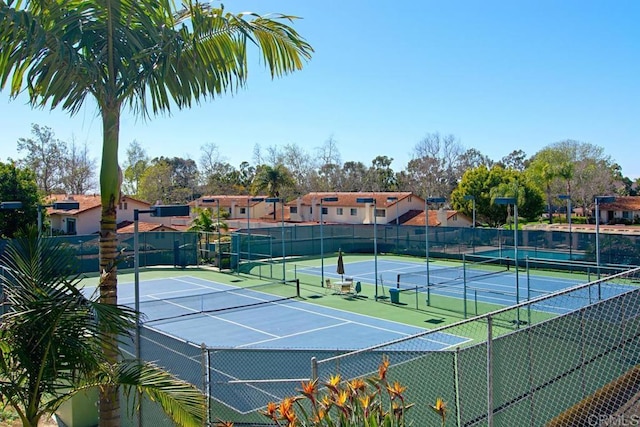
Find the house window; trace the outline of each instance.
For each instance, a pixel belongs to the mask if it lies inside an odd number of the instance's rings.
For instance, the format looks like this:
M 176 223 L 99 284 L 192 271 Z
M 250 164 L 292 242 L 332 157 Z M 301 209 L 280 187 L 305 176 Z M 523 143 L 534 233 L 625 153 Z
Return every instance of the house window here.
M 124 210 L 128 210 L 128 202 L 124 202 Z
M 69 234 L 75 235 L 77 233 L 76 224 L 76 219 L 74 218 L 67 218 L 66 223 L 66 233 Z
M 324 215 L 328 214 L 328 208 L 326 207 L 322 207 L 322 214 Z
M 628 219 L 632 218 L 631 216 L 631 212 L 627 211 L 622 211 L 622 218 L 624 219 Z
M 290 213 L 293 214 L 297 214 L 298 212 L 298 211 L 297 207 L 290 207 Z
M 311 206 L 309 209 L 309 213 L 312 214 L 313 214 L 313 209 Z
M 337 215 L 338 215 L 342 216 L 343 214 L 343 208 L 338 208 L 336 209 L 337 211 Z
M 375 216 L 378 217 L 386 217 L 386 210 L 384 209 L 375 209 Z
M 246 214 L 246 212 L 247 212 L 245 207 L 241 207 L 240 210 L 240 214 Z
M 357 216 L 357 208 L 351 208 L 350 211 L 350 215 L 353 216 Z

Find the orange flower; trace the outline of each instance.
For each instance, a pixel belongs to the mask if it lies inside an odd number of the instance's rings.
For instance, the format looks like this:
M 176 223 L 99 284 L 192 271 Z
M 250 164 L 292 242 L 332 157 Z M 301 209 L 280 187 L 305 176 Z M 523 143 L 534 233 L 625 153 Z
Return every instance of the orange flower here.
M 317 391 L 317 379 L 313 381 L 305 382 L 303 381 L 301 384 L 302 388 L 301 393 L 308 398 L 314 402 L 315 402 L 315 395 Z
M 269 402 L 267 405 L 266 410 L 262 413 L 273 420 L 276 420 L 277 418 L 276 412 L 278 407 L 276 403 L 274 402 Z
M 378 373 L 379 371 L 379 376 L 380 380 L 385 380 L 387 371 L 390 364 L 389 359 L 385 356 L 383 356 L 383 360 L 379 366 Z
M 371 397 L 370 395 L 366 395 L 358 398 L 364 408 L 368 408 L 371 402 Z
M 297 419 L 295 412 L 292 410 L 290 410 L 283 414 L 283 419 L 284 419 L 288 422 L 288 426 L 292 427 L 295 426 Z
M 353 391 L 354 394 L 358 392 L 359 391 L 364 391 L 366 387 L 366 383 L 361 379 L 357 378 L 352 380 L 348 383 L 349 388 Z
M 292 411 L 293 407 L 293 402 L 294 402 L 293 398 L 289 397 L 285 397 L 281 402 L 279 406 L 279 410 L 281 417 L 285 418 L 287 413 Z
M 395 403 L 395 401 L 392 405 L 392 410 L 395 417 L 399 417 L 403 414 L 404 408 L 405 407 L 401 404 Z
M 337 387 L 341 381 L 341 378 L 339 374 L 335 374 L 337 375 L 332 375 L 326 385 L 330 390 L 337 393 L 338 392 Z
M 395 381 L 392 386 L 387 385 L 387 389 L 390 394 L 392 399 L 396 397 L 400 398 L 401 400 L 403 399 L 402 394 L 406 389 L 406 387 L 401 385 L 398 381 Z
M 216 427 L 233 427 L 234 425 L 234 423 L 233 422 L 223 421 L 218 421 L 216 425 Z
M 340 390 L 338 397 L 336 401 L 336 405 L 337 405 L 340 407 L 344 407 L 348 399 L 348 392 L 345 390 L 341 391 Z
M 321 405 L 328 409 L 329 408 L 330 408 L 333 403 L 329 396 L 328 395 L 324 395 L 320 401 Z
M 435 405 L 431 406 L 432 409 L 437 413 L 438 413 L 442 420 L 443 425 L 444 424 L 447 411 L 448 411 L 447 408 L 446 403 L 441 399 L 443 398 L 437 397 Z

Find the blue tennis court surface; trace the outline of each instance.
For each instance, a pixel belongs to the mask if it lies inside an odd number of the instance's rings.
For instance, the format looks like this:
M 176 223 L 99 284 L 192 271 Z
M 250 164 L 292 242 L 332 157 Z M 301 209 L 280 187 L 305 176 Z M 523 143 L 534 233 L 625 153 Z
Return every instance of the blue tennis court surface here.
M 468 263 L 465 272 L 462 266 L 452 267 L 429 263 L 429 287 L 427 288 L 426 263 L 378 260 L 377 269 L 373 260 L 355 262 L 345 263 L 345 275 L 363 283 L 376 283 L 375 270 L 378 276 L 379 295 L 389 294 L 387 289 L 399 287 L 402 292 L 419 292 L 422 298 L 427 299 L 427 289 L 429 294 L 476 302 L 481 302 L 508 306 L 585 283 L 586 280 L 553 277 L 528 273 L 521 268 L 517 277 L 514 266 L 494 266 L 490 269 L 475 268 L 472 263 Z M 536 310 L 559 314 L 581 308 L 598 300 L 603 295 L 590 294 L 586 291 L 580 295 L 576 295 L 560 308 L 541 304 L 534 306 Z M 629 284 L 608 282 L 601 286 L 608 298 L 633 289 Z M 324 263 L 324 277 L 333 280 L 338 280 L 342 277 L 336 273 L 336 265 Z M 311 267 L 297 270 L 301 273 L 320 276 L 322 272 L 319 267 Z
M 145 280 L 140 283 L 141 312 L 151 319 L 147 324 L 156 329 L 195 343 L 205 343 L 208 347 L 274 349 L 308 349 L 348 351 L 364 348 L 414 335 L 424 331 L 424 329 L 400 323 L 320 306 L 295 299 L 271 302 L 272 296 L 258 290 L 249 290 L 190 276 L 182 276 L 168 279 Z M 419 341 L 415 351 L 429 351 L 440 350 L 466 342 L 468 338 L 442 333 Z M 202 302 L 192 296 L 217 292 L 213 297 L 223 299 L 228 306 L 239 306 L 259 303 L 253 307 L 200 313 Z M 134 305 L 134 287 L 122 283 L 119 287 L 121 304 Z M 146 301 L 155 301 L 147 307 L 152 311 L 145 310 Z M 182 317 L 168 318 L 171 313 Z M 164 320 L 153 321 L 156 317 Z M 186 296 L 188 303 L 183 303 Z

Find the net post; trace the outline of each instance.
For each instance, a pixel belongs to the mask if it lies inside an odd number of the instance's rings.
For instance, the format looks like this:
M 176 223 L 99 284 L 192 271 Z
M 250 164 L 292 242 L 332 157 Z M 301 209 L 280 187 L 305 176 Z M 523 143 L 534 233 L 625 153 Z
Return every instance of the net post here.
M 399 289 L 400 289 L 400 275 L 398 272 L 396 282 L 396 288 Z
M 318 366 L 317 359 L 315 356 L 311 358 L 311 379 L 312 381 L 316 381 L 318 378 Z
M 529 257 L 528 255 L 525 259 L 526 272 L 527 278 L 527 301 L 531 301 L 531 294 L 530 273 Z M 531 326 L 531 306 L 530 302 L 527 306 L 527 317 L 528 325 Z
M 296 292 L 296 296 L 299 297 L 301 296 L 300 289 L 300 279 L 298 278 L 295 279 Z
M 466 267 L 466 254 L 462 253 L 463 269 L 463 309 L 464 317 L 466 320 L 467 316 L 467 288 Z

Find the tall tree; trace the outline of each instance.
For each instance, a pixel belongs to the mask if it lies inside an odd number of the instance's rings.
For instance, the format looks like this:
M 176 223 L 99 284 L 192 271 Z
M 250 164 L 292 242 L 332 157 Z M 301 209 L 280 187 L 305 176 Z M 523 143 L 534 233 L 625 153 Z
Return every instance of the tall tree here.
M 259 194 L 265 191 L 270 198 L 281 197 L 281 191 L 294 185 L 295 181 L 288 169 L 283 164 L 279 164 L 274 167 L 267 165 L 263 165 L 258 168 L 252 184 L 252 194 Z M 273 218 L 276 219 L 276 203 L 274 202 Z
M 124 193 L 133 196 L 138 196 L 139 187 L 141 179 L 149 165 L 150 160 L 145 150 L 139 142 L 134 139 L 129 145 L 126 151 L 126 158 L 124 164 L 124 180 L 122 185 Z
M 477 168 L 468 170 L 463 176 L 458 186 L 451 194 L 451 206 L 470 216 L 473 202 L 464 199 L 467 195 L 475 197 L 476 210 L 479 221 L 487 223 L 491 226 L 497 226 L 504 223 L 507 212 L 507 207 L 493 204 L 493 198 L 502 196 L 518 198 L 519 215 L 530 220 L 537 218 L 543 210 L 543 197 L 538 187 L 529 180 L 526 174 L 496 165 L 490 169 L 483 165 Z
M 441 136 L 438 132 L 428 134 L 414 146 L 413 157 L 408 166 L 407 171 L 408 178 L 418 187 L 424 187 L 420 193 L 426 196 L 437 195 L 448 195 L 457 185 L 464 171 L 459 167 L 461 160 L 471 160 L 463 157 L 463 147 L 454 135 Z
M 168 204 L 172 203 L 171 197 L 173 185 L 172 182 L 172 167 L 166 160 L 154 159 L 141 177 L 137 194 L 141 199 L 146 200 L 152 203 L 160 202 L 163 204 Z
M 393 159 L 386 156 L 377 156 L 372 160 L 372 164 L 367 173 L 366 178 L 366 190 L 371 191 L 380 192 L 393 191 L 397 189 L 397 183 L 395 178 L 395 174 L 391 166 Z
M 116 228 L 116 212 L 120 197 L 122 177 L 118 160 L 119 132 L 122 110 L 126 105 L 145 118 L 152 113 L 171 111 L 171 107 L 188 108 L 196 101 L 243 87 L 247 79 L 247 43 L 255 43 L 273 78 L 302 68 L 304 59 L 309 58 L 313 48 L 287 23 L 295 18 L 281 14 L 264 17 L 251 13 L 234 15 L 206 3 L 184 0 L 177 11 L 173 2 L 164 0 L 33 0 L 26 2 L 0 2 L 0 88 L 10 87 L 10 96 L 18 96 L 26 86 L 32 105 L 64 109 L 73 115 L 79 111 L 88 97 L 94 98 L 102 120 L 103 138 L 100 177 L 101 206 L 100 253 L 100 294 L 103 302 L 115 304 L 117 300 L 117 271 L 115 267 L 118 251 Z M 100 394 L 100 421 L 103 426 L 119 425 L 119 401 L 117 387 L 103 388 Z M 114 335 L 104 342 L 104 352 L 114 364 L 117 359 Z
M 0 162 L 0 201 L 6 202 L 13 201 L 22 202 L 22 208 L 17 210 L 9 209 L 0 209 L 0 237 L 13 237 L 16 231 L 29 225 L 37 223 L 37 207 L 41 202 L 38 196 L 38 191 L 35 174 L 30 170 L 18 167 L 13 163 L 4 163 Z
M 512 152 L 502 158 L 499 162 L 500 165 L 506 169 L 511 169 L 522 172 L 526 169 L 527 164 L 527 160 L 526 153 L 521 150 L 513 150 Z
M 293 185 L 294 181 L 289 170 L 283 165 L 283 164 L 279 164 L 274 167 L 267 165 L 263 165 L 258 168 L 252 183 L 252 194 L 259 194 L 266 191 L 266 192 L 269 197 L 279 197 L 283 188 Z
M 62 179 L 67 148 L 65 142 L 55 138 L 55 134 L 51 128 L 47 127 L 41 127 L 36 124 L 32 124 L 32 132 L 33 138 L 19 138 L 17 146 L 19 152 L 26 152 L 26 157 L 20 161 L 21 165 L 34 171 L 38 188 L 43 194 L 47 195 L 62 189 Z
M 67 194 L 84 194 L 91 190 L 96 190 L 97 184 L 95 177 L 96 160 L 90 157 L 87 143 L 79 146 L 72 140 L 64 160 L 64 168 L 62 174 L 61 183 Z

